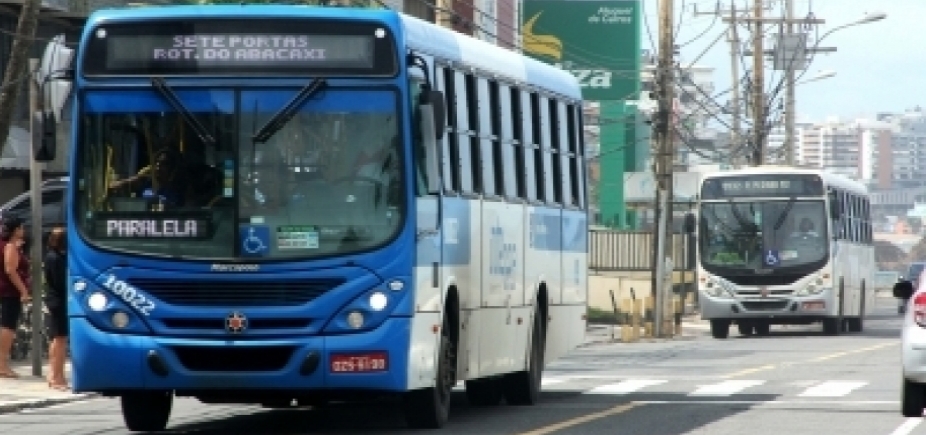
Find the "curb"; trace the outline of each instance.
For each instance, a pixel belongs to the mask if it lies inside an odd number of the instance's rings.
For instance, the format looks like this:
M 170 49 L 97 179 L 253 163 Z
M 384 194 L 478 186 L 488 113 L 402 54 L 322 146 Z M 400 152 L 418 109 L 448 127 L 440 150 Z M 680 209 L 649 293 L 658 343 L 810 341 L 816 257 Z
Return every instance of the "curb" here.
M 98 395 L 89 393 L 85 394 L 75 394 L 70 397 L 60 398 L 52 398 L 26 399 L 0 403 L 0 414 L 14 413 L 29 409 L 36 409 L 48 407 L 61 404 L 86 400 L 98 397 Z

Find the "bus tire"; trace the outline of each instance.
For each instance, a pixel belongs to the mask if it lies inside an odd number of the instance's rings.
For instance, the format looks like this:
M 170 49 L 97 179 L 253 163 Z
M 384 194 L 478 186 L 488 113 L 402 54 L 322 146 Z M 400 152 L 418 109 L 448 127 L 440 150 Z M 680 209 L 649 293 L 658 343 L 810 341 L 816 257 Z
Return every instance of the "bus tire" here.
M 166 428 L 172 408 L 173 394 L 169 391 L 162 391 L 158 392 L 140 392 L 126 393 L 120 397 L 123 418 L 127 428 L 131 431 L 140 432 L 151 432 L 162 431 Z
M 467 398 L 470 404 L 474 406 L 496 406 L 500 404 L 503 397 L 502 382 L 500 378 L 486 378 L 488 379 L 467 380 L 465 383 L 465 390 Z
M 740 334 L 744 336 L 748 336 L 753 334 L 753 329 L 754 331 L 755 325 L 750 321 L 741 320 L 737 322 L 737 326 Z
M 756 335 L 759 336 L 768 336 L 770 333 L 770 329 L 771 325 L 769 321 L 760 320 L 755 322 L 753 327 Z
M 503 379 L 504 386 L 503 390 L 506 401 L 509 405 L 522 406 L 528 406 L 536 404 L 539 398 L 541 387 L 541 382 L 545 349 L 545 329 L 543 320 L 546 316 L 538 306 L 535 311 L 532 328 L 530 358 L 528 365 L 528 370 L 505 375 Z
M 839 335 L 842 324 L 841 317 L 831 317 L 823 319 L 822 325 L 824 334 L 829 335 Z
M 711 319 L 710 322 L 710 327 L 712 336 L 716 339 L 725 339 L 729 336 L 730 321 L 722 319 Z
M 407 392 L 403 398 L 403 409 L 406 422 L 411 428 L 420 429 L 440 429 L 448 422 L 452 390 L 456 383 L 456 345 L 451 338 L 450 333 L 451 322 L 449 316 L 445 314 L 441 331 L 437 367 L 435 375 L 435 386 Z
M 923 411 L 926 406 L 926 388 L 923 384 L 912 382 L 906 379 L 902 379 L 901 410 L 904 417 L 916 417 L 918 418 L 923 416 Z

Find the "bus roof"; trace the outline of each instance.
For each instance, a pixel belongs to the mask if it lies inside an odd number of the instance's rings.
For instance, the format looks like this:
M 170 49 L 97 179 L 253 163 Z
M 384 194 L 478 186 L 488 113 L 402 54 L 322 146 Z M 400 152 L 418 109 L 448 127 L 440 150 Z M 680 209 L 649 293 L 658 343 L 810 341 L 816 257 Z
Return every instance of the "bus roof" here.
M 825 186 L 830 186 L 866 195 L 868 194 L 868 189 L 865 184 L 859 182 L 842 175 L 819 169 L 807 168 L 797 168 L 786 166 L 764 165 L 765 166 L 743 168 L 710 173 L 702 175 L 702 180 L 738 176 L 769 174 L 808 174 L 820 176 Z
M 574 75 L 561 69 L 515 52 L 451 30 L 405 14 L 400 14 L 406 33 L 406 44 L 413 49 L 454 62 L 458 62 L 470 67 L 553 92 L 575 100 L 581 100 L 581 89 Z
M 322 18 L 380 21 L 395 24 L 404 30 L 405 45 L 421 52 L 535 87 L 577 101 L 581 100 L 581 88 L 573 75 L 559 68 L 536 60 L 516 52 L 392 10 L 364 8 L 345 8 L 293 5 L 248 4 L 244 5 L 189 5 L 98 10 L 91 13 L 83 32 L 88 32 L 100 23 L 139 19 L 199 19 L 207 17 Z

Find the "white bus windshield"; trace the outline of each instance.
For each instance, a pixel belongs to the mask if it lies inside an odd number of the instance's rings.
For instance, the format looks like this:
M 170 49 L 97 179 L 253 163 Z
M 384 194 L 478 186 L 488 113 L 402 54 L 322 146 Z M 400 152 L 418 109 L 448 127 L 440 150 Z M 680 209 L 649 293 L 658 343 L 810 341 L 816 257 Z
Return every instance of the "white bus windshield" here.
M 825 206 L 825 202 L 821 200 L 790 200 L 719 202 L 705 202 L 701 203 L 700 252 L 702 265 L 709 270 L 731 273 L 760 270 L 782 271 L 801 266 L 815 265 L 825 261 L 828 254 L 828 245 Z

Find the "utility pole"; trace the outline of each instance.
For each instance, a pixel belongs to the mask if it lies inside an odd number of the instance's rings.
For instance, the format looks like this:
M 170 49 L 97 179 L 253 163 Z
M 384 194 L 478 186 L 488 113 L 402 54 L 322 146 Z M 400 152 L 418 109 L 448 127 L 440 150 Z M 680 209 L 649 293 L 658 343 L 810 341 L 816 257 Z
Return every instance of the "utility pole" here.
M 785 78 L 786 82 L 785 109 L 785 139 L 786 165 L 791 166 L 795 166 L 795 145 L 794 141 L 795 129 L 795 60 L 793 54 L 787 57 L 786 73 Z M 788 37 L 791 38 L 794 33 L 794 26 L 793 21 L 794 17 L 793 0 L 785 0 L 786 5 L 786 17 L 785 26 Z M 803 65 L 803 59 L 799 60 Z
M 653 268 L 654 326 L 654 337 L 662 337 L 668 294 L 666 287 L 666 274 L 672 272 L 666 270 L 666 257 L 672 255 L 672 194 L 674 156 L 673 131 L 674 69 L 673 0 L 660 0 L 659 9 L 659 58 L 657 64 L 657 79 L 659 98 L 658 120 L 655 134 L 657 151 L 655 160 L 656 180 L 656 200 L 655 251 Z
M 740 72 L 739 74 L 740 41 L 738 35 L 736 18 L 737 14 L 736 6 L 735 2 L 731 1 L 731 7 L 729 37 L 731 48 L 732 95 L 731 105 L 732 119 L 731 144 L 731 153 L 738 149 L 741 141 L 740 116 Z M 736 163 L 731 161 L 730 163 Z
M 754 148 L 753 161 L 753 166 L 759 166 L 763 165 L 765 142 L 764 144 L 765 116 L 764 73 L 763 26 L 762 18 L 763 10 L 763 0 L 753 0 L 753 18 L 754 22 L 753 43 L 753 78 L 751 82 L 753 98 L 753 144 Z
M 30 354 L 32 363 L 32 374 L 37 377 L 42 377 L 42 331 L 45 324 L 43 316 L 42 281 L 39 277 L 43 277 L 42 258 L 43 247 L 42 243 L 41 198 L 41 187 L 42 173 L 45 165 L 36 160 L 37 143 L 32 142 L 30 148 L 30 180 L 29 184 L 31 199 L 31 237 L 30 252 L 31 274 L 30 293 L 32 297 L 31 314 L 30 312 L 32 333 Z M 29 109 L 31 140 L 35 141 L 37 136 L 36 132 L 40 127 L 34 122 L 36 113 L 40 113 L 42 106 L 40 91 L 34 72 L 38 70 L 39 59 L 28 59 L 29 72 L 27 81 L 29 92 Z

